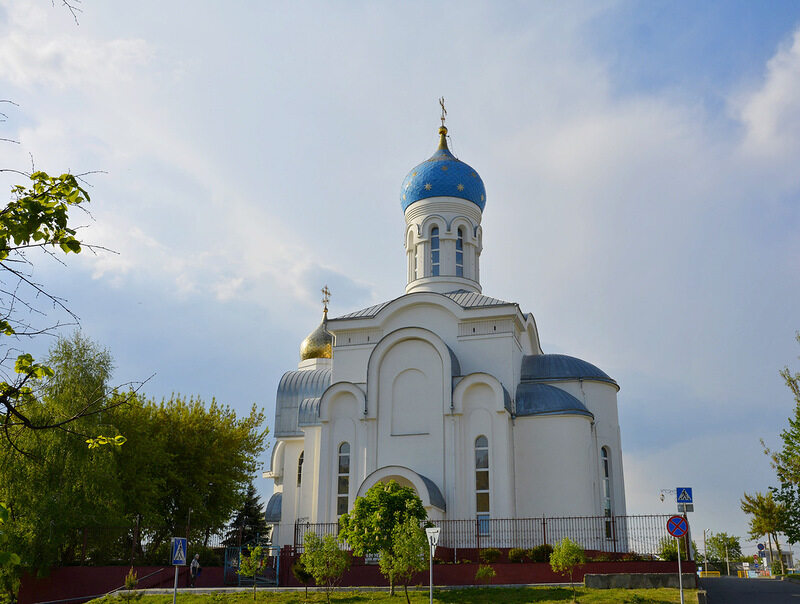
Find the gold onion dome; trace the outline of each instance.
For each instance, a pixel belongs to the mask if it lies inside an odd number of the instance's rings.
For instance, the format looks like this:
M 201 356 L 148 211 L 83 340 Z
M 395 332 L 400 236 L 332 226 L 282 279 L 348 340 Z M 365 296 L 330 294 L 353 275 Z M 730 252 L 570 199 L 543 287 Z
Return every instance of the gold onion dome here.
M 327 329 L 327 306 L 323 312 L 323 318 L 321 324 L 304 339 L 300 348 L 300 354 L 301 360 L 320 358 L 332 358 L 332 348 L 333 336 Z

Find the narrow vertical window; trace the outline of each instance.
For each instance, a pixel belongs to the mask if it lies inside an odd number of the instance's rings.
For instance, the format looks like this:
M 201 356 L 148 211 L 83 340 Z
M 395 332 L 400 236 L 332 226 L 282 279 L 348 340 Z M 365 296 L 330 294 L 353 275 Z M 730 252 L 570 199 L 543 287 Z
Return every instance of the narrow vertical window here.
M 297 476 L 297 487 L 300 487 L 302 482 L 302 473 L 304 458 L 304 451 L 301 451 L 300 455 L 298 459 Z
M 418 279 L 419 277 L 418 264 L 418 257 L 417 246 L 415 246 L 414 252 L 413 279 Z
M 456 276 L 463 277 L 464 272 L 463 253 L 463 229 L 459 227 L 457 231 L 456 252 L 456 256 L 455 260 L 456 264 Z
M 490 501 L 489 460 L 489 454 L 488 441 L 486 437 L 482 435 L 475 439 L 475 473 L 476 511 L 479 530 L 479 534 L 484 535 L 489 535 Z
M 609 539 L 613 538 L 613 529 L 611 517 L 612 515 L 612 494 L 611 487 L 610 466 L 609 451 L 607 447 L 602 447 L 601 451 L 603 502 L 603 511 L 605 519 L 605 536 Z
M 438 227 L 433 227 L 431 231 L 431 276 L 439 276 L 440 270 L 439 228 Z
M 350 450 L 350 443 L 344 442 L 339 446 L 338 465 L 337 498 L 337 517 L 348 512 L 349 492 Z

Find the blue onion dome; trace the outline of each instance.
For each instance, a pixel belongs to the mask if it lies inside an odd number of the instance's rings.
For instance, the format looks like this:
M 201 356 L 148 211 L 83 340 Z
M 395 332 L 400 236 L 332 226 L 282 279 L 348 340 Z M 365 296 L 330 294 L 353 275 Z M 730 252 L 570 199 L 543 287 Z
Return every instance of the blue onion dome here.
M 432 156 L 412 169 L 403 181 L 401 193 L 401 204 L 404 212 L 414 202 L 427 198 L 444 196 L 461 198 L 475 203 L 482 211 L 485 205 L 486 195 L 484 184 L 477 172 L 467 164 L 459 160 L 449 151 L 446 140 L 447 128 L 443 126 L 439 127 L 440 141 L 439 147 Z

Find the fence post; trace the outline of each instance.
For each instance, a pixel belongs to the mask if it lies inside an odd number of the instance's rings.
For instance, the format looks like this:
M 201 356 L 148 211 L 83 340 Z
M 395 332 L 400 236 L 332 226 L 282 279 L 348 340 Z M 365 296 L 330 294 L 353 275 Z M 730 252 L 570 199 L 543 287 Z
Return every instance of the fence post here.
M 613 546 L 613 550 L 616 555 L 617 552 L 617 542 L 616 521 L 616 517 L 612 515 L 611 519 L 612 529 Z
M 543 540 L 543 544 L 546 544 L 547 542 L 546 521 L 545 517 L 542 517 L 542 522 Z

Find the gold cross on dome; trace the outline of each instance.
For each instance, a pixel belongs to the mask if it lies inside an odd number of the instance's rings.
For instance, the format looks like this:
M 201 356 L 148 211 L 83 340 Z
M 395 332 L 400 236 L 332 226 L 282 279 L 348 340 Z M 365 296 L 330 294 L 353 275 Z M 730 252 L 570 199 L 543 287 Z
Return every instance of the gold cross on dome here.
M 329 290 L 327 285 L 326 285 L 320 290 L 323 295 L 322 301 L 324 306 L 324 311 L 327 312 L 328 308 L 328 304 L 330 300 L 330 290 Z
M 444 97 L 440 97 L 439 102 L 439 103 L 441 107 L 441 118 L 442 126 L 444 126 L 445 121 L 447 113 L 444 103 L 445 101 Z

